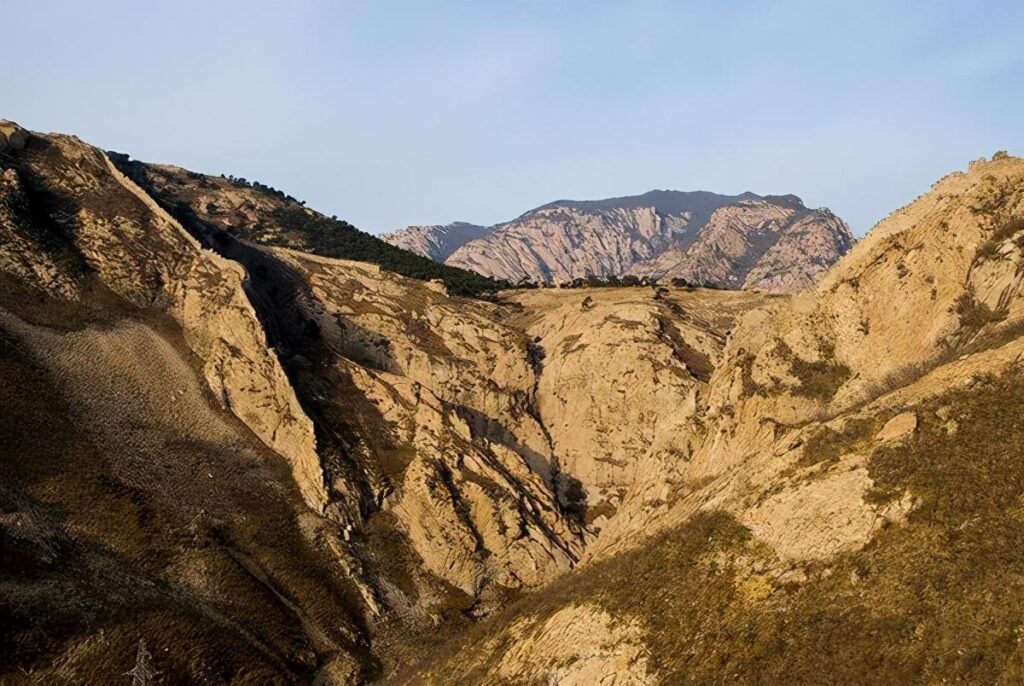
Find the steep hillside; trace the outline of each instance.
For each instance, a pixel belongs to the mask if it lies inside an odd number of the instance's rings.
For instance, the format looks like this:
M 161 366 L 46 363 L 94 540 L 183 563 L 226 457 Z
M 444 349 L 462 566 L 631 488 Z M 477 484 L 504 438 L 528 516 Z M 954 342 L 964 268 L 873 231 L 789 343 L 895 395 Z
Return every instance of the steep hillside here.
M 140 638 L 161 655 L 159 669 L 172 681 L 311 679 L 318 673 L 349 681 L 374 664 L 362 637 L 365 626 L 356 581 L 337 570 L 357 562 L 340 548 L 318 542 L 342 537 L 339 525 L 320 517 L 327 495 L 313 432 L 245 294 L 243 269 L 203 248 L 108 162 L 103 153 L 68 136 L 35 136 L 19 129 L 23 144 L 0 146 L 0 353 L 3 480 L 0 484 L 0 537 L 4 562 L 0 576 L 0 679 L 83 683 L 113 680 L 129 669 Z
M 530 412 L 534 373 L 525 337 L 501 326 L 481 303 L 451 300 L 432 285 L 383 272 L 379 266 L 254 247 L 182 210 L 188 229 L 116 168 L 102 152 L 66 136 L 31 134 L 19 129 L 25 144 L 0 149 L 0 261 L 5 372 L 4 515 L 4 572 L 3 673 L 40 672 L 40 678 L 97 681 L 129 669 L 140 637 L 158 654 L 159 668 L 179 682 L 213 679 L 364 681 L 381 669 L 368 641 L 399 634 L 397 655 L 448 614 L 487 612 L 480 599 L 546 580 L 577 560 L 585 533 L 557 504 L 546 439 Z
M 653 191 L 642 195 L 596 201 L 557 201 L 531 211 L 510 222 L 489 228 L 481 238 L 470 238 L 473 232 L 456 234 L 447 227 L 411 227 L 383 238 L 450 264 L 514 283 L 525 281 L 565 282 L 578 278 L 635 275 L 664 280 L 677 279 L 718 288 L 795 292 L 809 286 L 854 243 L 846 225 L 828 210 L 810 210 L 795 196 L 720 195 L 706 192 Z M 453 251 L 457 235 L 467 238 Z M 429 248 L 444 241 L 445 250 Z
M 281 219 L 281 212 L 307 211 L 270 189 L 110 157 L 70 135 L 36 134 L 5 121 L 0 124 L 0 435 L 0 682 L 107 682 L 132 669 L 142 640 L 160 677 L 171 682 L 358 683 L 884 683 L 923 682 L 1015 683 L 1024 678 L 1021 626 L 1024 568 L 1023 367 L 1024 161 L 1003 154 L 954 174 L 880 224 L 813 287 L 795 296 L 666 286 L 501 291 L 492 301 L 459 297 L 442 284 L 398 275 L 376 259 L 336 259 L 324 234 Z M 737 255 L 764 250 L 743 282 L 791 284 L 770 266 L 782 253 L 741 228 L 757 215 L 761 228 L 813 254 L 798 226 L 809 217 L 795 198 L 743 198 L 706 210 L 708 227 L 685 249 L 707 244 L 724 263 L 747 264 Z M 638 207 L 562 206 L 548 209 L 606 217 L 631 212 L 657 214 Z
M 447 649 L 433 667 L 418 667 L 434 683 L 558 681 L 562 683 L 677 683 L 683 680 L 822 683 L 940 681 L 1013 684 L 1024 676 L 1019 616 L 1024 605 L 1021 508 L 1024 486 L 1019 455 L 1024 438 L 1020 393 L 1024 347 L 1019 277 L 1024 268 L 1018 234 L 1024 225 L 1024 160 L 1001 155 L 944 178 L 926 195 L 886 219 L 812 291 L 746 313 L 735 327 L 691 424 L 692 452 L 653 452 L 577 570 L 516 604 Z M 575 626 L 580 638 L 566 640 L 565 624 Z
M 451 297 L 441 285 L 404 278 L 370 263 L 341 260 L 266 244 L 291 240 L 281 227 L 253 237 L 227 208 L 254 213 L 245 226 L 267 228 L 278 206 L 257 204 L 268 191 L 118 160 L 142 185 L 123 175 L 104 153 L 71 137 L 16 130 L 3 150 L 0 259 L 3 329 L 11 392 L 38 367 L 39 384 L 52 384 L 51 400 L 4 414 L 11 426 L 54 426 L 56 446 L 79 444 L 82 429 L 99 436 L 94 458 L 41 444 L 52 470 L 89 475 L 64 490 L 44 491 L 34 471 L 6 483 L 5 548 L 19 559 L 51 559 L 47 569 L 11 567 L 3 636 L 5 673 L 34 669 L 44 678 L 101 679 L 113 665 L 126 672 L 142 637 L 176 679 L 247 678 L 331 678 L 341 684 L 387 675 L 479 617 L 488 615 L 522 589 L 538 587 L 572 568 L 618 504 L 628 468 L 594 480 L 572 446 L 572 416 L 541 395 L 557 392 L 562 374 L 541 382 L 546 366 L 571 364 L 590 344 L 629 367 L 632 355 L 651 355 L 651 363 L 628 397 L 637 401 L 661 378 L 675 380 L 655 397 L 683 404 L 706 379 L 733 315 L 756 303 L 757 297 L 630 289 L 566 292 L 566 299 L 496 304 Z M 59 586 L 61 596 L 84 612 L 51 639 L 41 639 L 32 612 L 52 613 L 58 602 L 49 590 L 74 565 L 103 563 L 141 584 L 166 586 L 151 624 L 132 619 L 127 607 L 150 607 L 131 595 L 92 624 L 85 617 L 121 584 L 101 577 L 92 586 Z M 68 530 L 61 545 L 90 550 L 130 550 L 137 558 L 171 560 L 167 571 L 128 559 L 48 558 L 48 528 L 28 539 L 22 531 L 38 506 L 90 517 L 75 496 L 90 493 L 89 479 L 120 485 L 90 508 L 113 508 L 107 528 Z M 163 535 L 153 526 L 202 521 L 215 517 L 217 565 L 192 562 L 210 542 Z M 613 431 L 619 417 L 604 408 L 619 390 L 599 383 L 589 390 L 595 415 L 587 420 L 588 436 Z M 576 325 L 586 339 L 576 343 L 544 333 L 556 311 L 585 313 Z M 203 620 L 186 613 L 214 614 L 244 637 L 212 641 Z M 319 605 L 305 591 L 321 573 L 331 576 L 338 599 Z M 641 452 L 653 438 L 655 416 L 648 405 L 643 435 L 616 439 Z M 227 648 L 237 640 L 265 651 L 261 659 Z M 695 335 L 692 352 L 670 320 L 698 313 L 677 328 Z M 252 579 L 225 596 L 228 573 Z M 19 460 L 18 439 L 2 452 L 6 464 Z M 263 526 L 272 527 L 280 542 L 260 538 Z M 277 631 L 288 631 L 288 649 L 275 644 Z M 269 611 L 285 618 L 272 625 L 261 619 Z M 255 486 L 234 474 L 250 469 Z M 97 408 L 79 416 L 66 408 Z M 60 531 L 60 518 L 45 525 Z
M 490 295 L 503 285 L 475 272 L 447 266 L 400 248 L 359 230 L 344 221 L 318 213 L 281 191 L 242 179 L 207 176 L 169 165 L 152 165 L 130 160 L 127 155 L 111 153 L 111 158 L 123 172 L 144 188 L 158 187 L 174 204 L 167 209 L 189 211 L 202 220 L 216 225 L 235 237 L 258 244 L 298 249 L 322 256 L 371 262 L 396 273 L 421 280 L 440 280 L 453 293 L 463 295 Z
M 578 494 L 586 519 L 597 534 L 616 512 L 638 474 L 648 470 L 650 457 L 667 451 L 685 459 L 692 439 L 690 426 L 713 369 L 718 365 L 728 332 L 739 315 L 763 303 L 765 297 L 750 293 L 710 292 L 639 288 L 599 288 L 566 293 L 547 289 L 518 291 L 509 297 L 522 308 L 509 322 L 526 333 L 545 354 L 537 388 L 537 411 L 565 474 L 579 486 Z

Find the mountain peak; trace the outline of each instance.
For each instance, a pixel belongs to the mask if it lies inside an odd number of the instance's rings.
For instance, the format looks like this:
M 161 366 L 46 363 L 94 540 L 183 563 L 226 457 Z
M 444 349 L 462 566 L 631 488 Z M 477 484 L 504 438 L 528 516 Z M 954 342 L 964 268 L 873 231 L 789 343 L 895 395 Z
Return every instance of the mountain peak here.
M 452 230 L 459 225 L 412 227 L 382 237 L 389 242 L 452 265 L 510 281 L 570 281 L 578 278 L 632 275 L 654 278 L 675 278 L 716 287 L 794 291 L 808 286 L 852 245 L 852 237 L 844 223 L 827 210 L 808 210 L 796 194 L 762 196 L 748 191 L 732 196 L 706 191 L 654 190 L 638 195 L 595 200 L 558 200 L 530 210 L 513 220 L 487 228 L 471 225 L 469 229 Z
M 465 222 L 457 221 L 444 225 L 423 225 L 411 226 L 381 235 L 382 240 L 402 248 L 439 262 L 443 262 L 460 246 L 470 241 L 483 236 L 490 232 L 489 228 Z

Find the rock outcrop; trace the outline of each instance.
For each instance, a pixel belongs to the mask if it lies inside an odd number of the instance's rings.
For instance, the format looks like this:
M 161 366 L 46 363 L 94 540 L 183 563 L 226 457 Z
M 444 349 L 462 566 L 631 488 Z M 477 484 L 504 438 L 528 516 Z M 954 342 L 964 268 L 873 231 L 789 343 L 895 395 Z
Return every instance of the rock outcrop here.
M 842 435 L 846 424 L 869 427 L 883 437 L 913 431 L 896 423 L 887 430 L 868 421 L 859 408 L 867 406 L 890 417 L 891 408 L 880 400 L 906 386 L 932 379 L 932 370 L 965 367 L 1003 369 L 1007 360 L 992 353 L 979 357 L 974 353 L 1016 338 L 1023 315 L 1020 294 L 1021 254 L 1017 245 L 1024 207 L 1024 161 L 1007 157 L 974 163 L 967 173 L 953 173 L 934 185 L 931 191 L 881 222 L 811 290 L 788 299 L 778 299 L 741 317 L 710 380 L 705 407 L 698 420 L 716 426 L 682 470 L 666 457 L 663 471 L 647 470 L 648 482 L 630 493 L 620 515 L 591 552 L 632 539 L 637 530 L 656 531 L 652 523 L 666 510 L 649 507 L 668 483 L 724 478 L 743 464 L 743 477 L 728 486 L 742 494 L 754 478 L 777 484 L 778 473 L 761 474 L 758 463 L 772 464 L 778 455 L 801 455 L 818 430 Z M 933 394 L 963 381 L 962 371 L 951 380 L 942 380 Z M 850 448 L 850 470 L 868 457 Z M 692 501 L 675 515 L 691 507 L 707 507 Z
M 120 172 L 103 153 L 69 136 L 34 136 L 23 149 L 14 148 L 4 162 L 5 208 L 16 213 L 3 227 L 8 236 L 0 246 L 0 261 L 50 295 L 74 297 L 90 274 L 95 274 L 104 286 L 136 306 L 160 308 L 180 323 L 190 348 L 204 363 L 204 374 L 215 397 L 241 419 L 260 439 L 291 462 L 298 485 L 310 506 L 321 510 L 327 501 L 312 426 L 299 405 L 243 289 L 245 274 L 239 265 L 206 250 L 146 194 Z M 44 258 L 28 267 L 25 247 L 39 247 Z
M 271 203 L 276 212 L 280 199 L 212 179 L 193 179 L 175 169 L 146 167 L 142 181 L 161 202 L 187 216 L 192 231 L 255 274 L 252 286 L 263 321 L 271 328 L 294 385 L 321 437 L 330 493 L 328 511 L 358 533 L 384 525 L 400 530 L 423 569 L 471 597 L 508 588 L 532 587 L 571 567 L 581 554 L 586 532 L 562 511 L 556 496 L 557 464 L 546 434 L 534 412 L 536 379 L 531 344 L 524 334 L 497 322 L 493 305 L 451 298 L 434 284 L 403 278 L 372 265 L 329 258 L 285 248 L 267 248 L 233 238 L 239 217 L 225 208 Z M 291 242 L 267 233 L 259 243 Z M 420 568 L 403 572 L 416 578 Z M 415 604 L 405 597 L 393 602 Z
M 245 681 L 313 680 L 330 674 L 347 683 L 365 679 L 373 664 L 360 646 L 365 625 L 363 609 L 355 604 L 361 589 L 359 560 L 341 545 L 342 528 L 319 515 L 326 493 L 313 433 L 246 294 L 244 270 L 201 246 L 144 193 L 119 175 L 103 153 L 72 137 L 31 133 L 22 147 L 0 148 L 0 456 L 0 538 L 3 542 L 0 681 L 100 683 L 129 669 L 144 638 L 164 679 L 185 683 L 215 678 Z
M 7 120 L 0 120 L 0 147 L 7 147 L 16 150 L 20 150 L 24 148 L 28 140 L 28 132 L 15 123 Z
M 583 529 L 563 515 L 554 497 L 554 457 L 541 424 L 532 412 L 536 376 L 530 363 L 529 342 L 521 333 L 495 322 L 486 307 L 447 298 L 418 283 L 359 264 L 280 250 L 280 260 L 310 286 L 308 294 L 296 303 L 308 321 L 315 321 L 343 381 L 326 401 L 337 403 L 351 422 L 385 429 L 360 435 L 378 464 L 383 511 L 393 516 L 428 569 L 472 597 L 491 583 L 512 588 L 537 586 L 570 567 L 582 554 Z M 345 396 L 355 391 L 370 402 L 354 403 Z
M 467 242 L 483 237 L 490 232 L 491 228 L 463 222 L 456 222 L 446 225 L 434 225 L 412 226 L 382 235 L 382 239 L 396 246 L 439 262 L 444 262 L 454 251 Z
M 721 288 L 738 288 L 780 293 L 798 292 L 811 285 L 853 245 L 852 237 L 844 222 L 827 210 L 806 210 L 798 199 L 747 200 L 716 210 L 693 243 L 685 248 L 672 248 L 652 259 L 632 266 L 629 273 L 659 280 L 682 278 L 688 282 Z
M 579 486 L 572 498 L 584 505 L 587 519 L 598 532 L 615 512 L 635 479 L 651 467 L 647 460 L 655 453 L 670 453 L 680 460 L 688 460 L 694 443 L 694 418 L 703 399 L 707 380 L 720 359 L 727 332 L 737 316 L 762 302 L 756 294 L 724 292 L 691 293 L 681 290 L 638 288 L 601 288 L 576 293 L 553 290 L 528 290 L 514 296 L 524 311 L 511 322 L 523 328 L 543 354 L 537 390 L 539 416 L 545 426 L 567 483 Z
M 687 216 L 659 214 L 655 208 L 613 208 L 588 210 L 557 206 L 538 209 L 497 228 L 489 235 L 462 245 L 445 262 L 514 283 L 522 281 L 561 282 L 588 276 L 603 277 L 625 273 L 636 262 L 651 258 L 665 250 L 688 223 Z
M 676 279 L 717 288 L 796 292 L 810 285 L 853 244 L 847 225 L 826 209 L 808 210 L 796 196 L 719 195 L 703 192 L 654 191 L 643 195 L 598 201 L 559 201 L 533 210 L 512 221 L 486 229 L 481 237 L 447 227 L 416 227 L 386 235 L 384 239 L 446 263 L 507 281 L 562 282 L 591 277 L 602 278 L 631 275 L 664 280 Z
M 560 686 L 588 686 L 592 684 L 611 686 L 640 686 L 657 683 L 648 669 L 641 628 L 637 622 L 624 625 L 600 606 L 581 604 L 560 609 L 550 616 L 533 616 L 522 618 L 489 639 L 476 657 L 483 659 L 460 665 L 459 677 L 466 683 L 495 683 L 508 682 L 556 684 Z

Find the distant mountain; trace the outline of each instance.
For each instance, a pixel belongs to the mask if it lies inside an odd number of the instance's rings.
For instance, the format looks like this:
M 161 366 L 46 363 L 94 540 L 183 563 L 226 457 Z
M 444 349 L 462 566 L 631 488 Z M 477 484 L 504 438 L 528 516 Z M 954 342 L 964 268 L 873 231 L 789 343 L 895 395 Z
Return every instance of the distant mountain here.
M 796 196 L 769 196 L 764 198 L 745 200 L 717 209 L 699 230 L 693 243 L 675 245 L 651 260 L 635 263 L 629 271 L 633 274 L 660 279 L 682 278 L 692 283 L 719 287 L 751 289 L 772 292 L 796 292 L 809 286 L 852 247 L 853 239 L 846 224 L 827 209 L 807 209 Z
M 412 227 L 382 237 L 391 243 L 454 266 L 512 282 L 527 281 L 558 282 L 591 276 L 604 277 L 632 274 L 657 278 L 680 278 L 693 283 L 723 288 L 744 288 L 788 293 L 805 288 L 852 246 L 853 240 L 847 225 L 827 209 L 808 209 L 796 195 L 764 196 L 748 193 L 731 196 L 702 191 L 688 192 L 656 190 L 641 195 L 591 201 L 560 200 L 531 210 L 515 220 L 486 229 L 457 223 L 443 227 Z
M 439 262 L 443 262 L 459 247 L 470 241 L 484 236 L 491 232 L 493 228 L 462 222 L 456 222 L 446 225 L 430 225 L 412 226 L 382 235 L 382 239 L 391 244 Z

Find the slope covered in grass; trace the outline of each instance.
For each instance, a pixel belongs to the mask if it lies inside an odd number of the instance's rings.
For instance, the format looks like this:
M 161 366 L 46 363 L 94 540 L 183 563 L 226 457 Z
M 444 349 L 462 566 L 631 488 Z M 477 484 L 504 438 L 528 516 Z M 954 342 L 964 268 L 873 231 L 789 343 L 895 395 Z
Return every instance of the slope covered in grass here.
M 463 641 L 448 647 L 431 674 L 436 683 L 473 683 L 497 676 L 501 655 L 521 641 L 540 636 L 544 620 L 579 602 L 596 603 L 623 624 L 640 623 L 650 678 L 659 683 L 898 683 L 919 682 L 1018 683 L 1024 676 L 1024 459 L 1024 403 L 1020 376 L 982 380 L 972 389 L 951 393 L 918 410 L 922 420 L 916 438 L 905 444 L 881 444 L 867 463 L 876 489 L 868 496 L 880 505 L 909 491 L 917 501 L 906 522 L 881 529 L 864 549 L 786 570 L 771 551 L 730 515 L 708 511 L 622 555 L 585 567 L 538 594 L 527 596 Z M 513 630 L 524 616 L 530 619 L 527 632 Z

